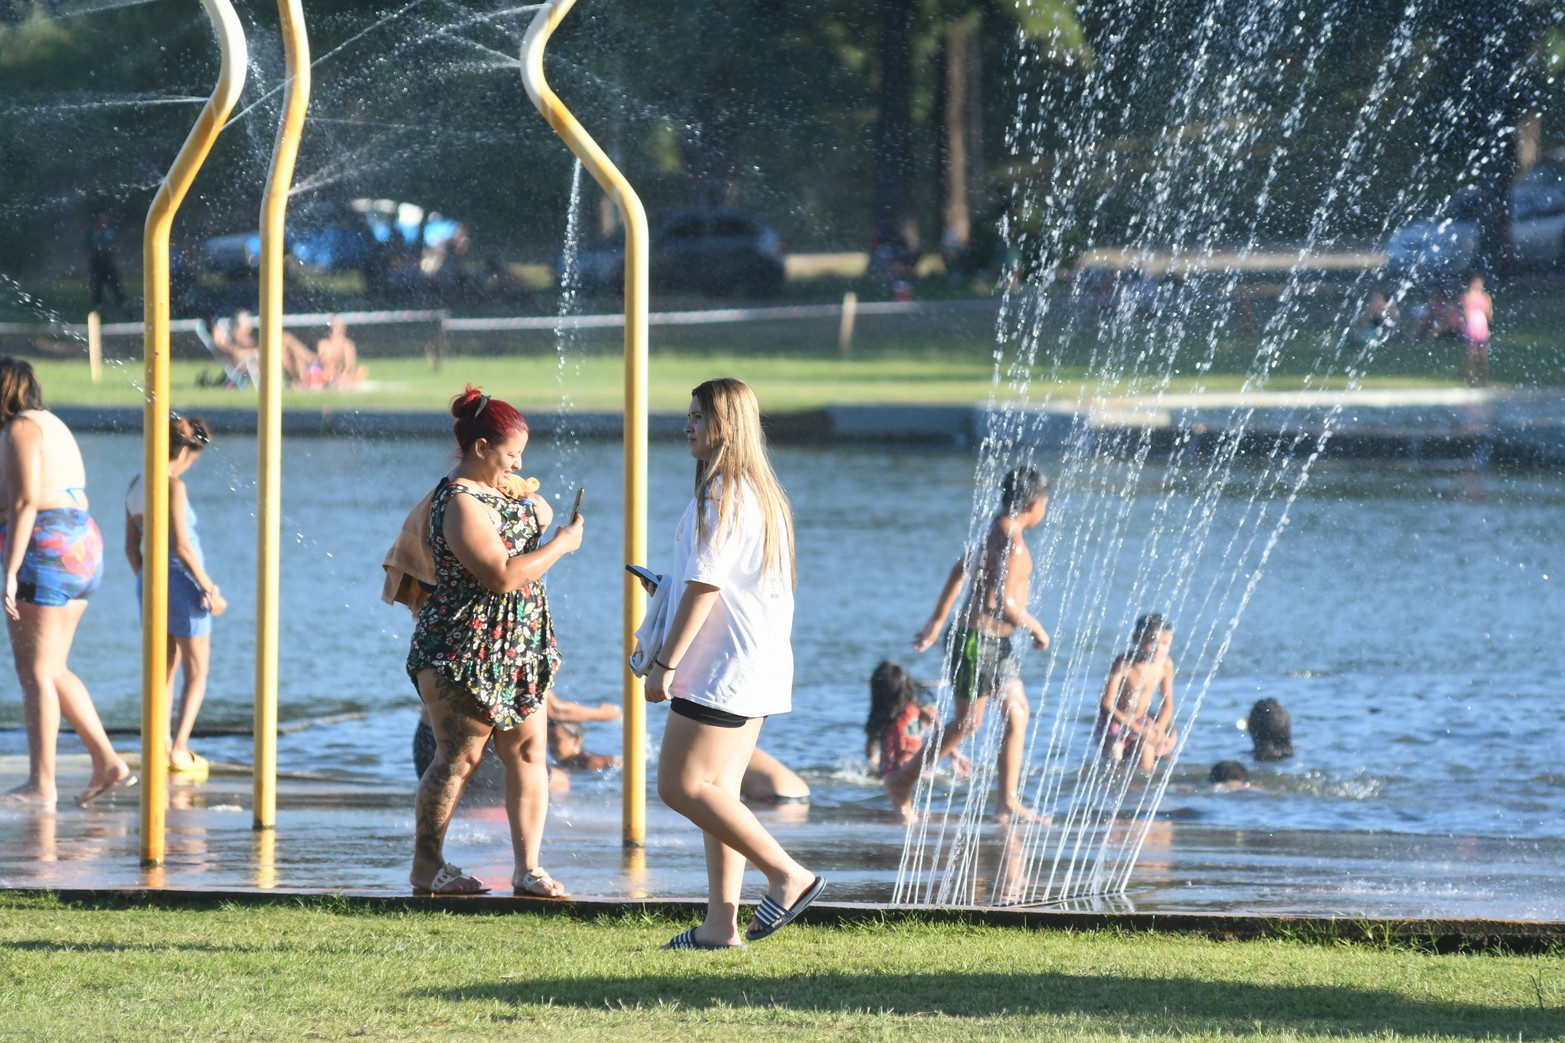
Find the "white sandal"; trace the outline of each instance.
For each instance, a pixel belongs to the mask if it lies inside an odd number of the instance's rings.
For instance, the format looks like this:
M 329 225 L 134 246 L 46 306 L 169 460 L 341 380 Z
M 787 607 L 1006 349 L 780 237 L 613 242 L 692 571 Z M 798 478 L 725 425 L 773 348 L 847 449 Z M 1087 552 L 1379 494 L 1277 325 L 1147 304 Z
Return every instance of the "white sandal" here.
M 450 897 L 487 894 L 491 889 L 482 886 L 481 881 L 467 873 L 459 867 L 449 862 L 443 865 L 435 874 L 428 887 L 413 885 L 413 892 L 417 895 Z M 470 883 L 478 886 L 474 887 L 465 886 Z M 453 884 L 463 885 L 452 889 Z
M 551 877 L 547 870 L 537 867 L 527 872 L 519 880 L 513 876 L 513 894 L 520 896 L 547 898 L 569 898 L 569 893 L 560 884 Z

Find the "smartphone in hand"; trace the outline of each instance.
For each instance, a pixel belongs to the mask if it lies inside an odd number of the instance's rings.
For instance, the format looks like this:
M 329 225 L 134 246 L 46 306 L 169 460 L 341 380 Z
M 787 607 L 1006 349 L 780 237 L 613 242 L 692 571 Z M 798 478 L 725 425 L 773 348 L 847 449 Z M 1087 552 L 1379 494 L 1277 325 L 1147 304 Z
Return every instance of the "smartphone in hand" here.
M 660 583 L 661 577 L 646 567 L 627 563 L 626 570 L 654 590 Z
M 580 516 L 580 512 L 584 491 L 584 487 L 579 487 L 576 493 L 571 516 L 571 522 L 574 523 Z

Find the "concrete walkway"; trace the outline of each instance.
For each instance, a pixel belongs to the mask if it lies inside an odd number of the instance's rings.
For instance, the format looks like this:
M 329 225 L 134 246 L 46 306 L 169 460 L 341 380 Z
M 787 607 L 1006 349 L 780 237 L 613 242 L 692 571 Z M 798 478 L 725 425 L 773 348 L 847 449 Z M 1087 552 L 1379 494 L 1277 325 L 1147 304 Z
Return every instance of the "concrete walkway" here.
M 172 786 L 163 866 L 140 866 L 139 786 L 82 810 L 66 799 L 53 811 L 0 805 L 0 889 L 82 896 L 138 893 L 163 904 L 340 894 L 366 901 L 492 912 L 538 903 L 510 897 L 511 855 L 505 817 L 495 797 L 469 793 L 448 835 L 447 856 L 495 888 L 492 895 L 460 899 L 413 898 L 407 879 L 413 823 L 411 785 L 376 785 L 324 777 L 280 777 L 276 829 L 253 830 L 250 776 L 243 765 L 217 765 L 207 783 Z M 1112 925 L 1241 937 L 1312 929 L 1331 935 L 1382 931 L 1411 938 L 1446 938 L 1452 947 L 1486 942 L 1525 949 L 1565 943 L 1565 844 L 1366 834 L 1275 834 L 1206 829 L 1183 823 L 1152 833 L 1126 894 L 1041 908 L 958 907 L 955 911 L 998 922 L 1065 927 Z M 698 832 L 652 799 L 645 849 L 623 848 L 618 802 L 567 795 L 553 798 L 544 862 L 574 892 L 573 908 L 599 911 L 652 906 L 677 916 L 694 915 L 704 888 L 704 856 Z M 793 808 L 758 811 L 789 852 L 830 879 L 830 890 L 811 920 L 933 912 L 929 907 L 891 906 L 904 829 L 890 817 L 848 808 Z M 85 756 L 76 753 L 61 758 L 62 794 L 78 793 L 89 773 Z M 25 757 L 0 757 L 0 791 L 25 776 Z M 997 826 L 980 856 L 980 875 L 991 880 L 1000 857 Z M 759 876 L 748 877 L 746 899 L 759 898 Z

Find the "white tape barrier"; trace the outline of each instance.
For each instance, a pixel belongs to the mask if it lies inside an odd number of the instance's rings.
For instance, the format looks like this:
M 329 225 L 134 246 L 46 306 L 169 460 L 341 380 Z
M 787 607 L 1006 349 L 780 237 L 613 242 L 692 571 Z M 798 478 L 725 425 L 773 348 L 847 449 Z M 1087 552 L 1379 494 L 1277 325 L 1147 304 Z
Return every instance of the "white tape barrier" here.
M 283 327 L 324 326 L 335 316 L 351 326 L 414 322 L 440 322 L 447 332 L 469 332 L 606 328 L 624 325 L 623 313 L 481 318 L 452 318 L 443 310 L 397 310 L 389 311 L 329 312 L 284 315 Z M 665 326 L 720 324 L 781 319 L 837 318 L 843 314 L 843 304 L 836 304 L 657 312 L 649 315 L 649 324 Z M 859 302 L 855 309 L 858 315 L 912 315 L 996 307 L 996 299 L 924 302 Z M 86 325 L 69 323 L 45 324 L 0 323 L 0 334 L 32 336 L 60 336 L 86 340 Z M 104 323 L 101 327 L 102 336 L 143 335 L 143 322 Z M 185 319 L 170 322 L 170 332 L 194 332 L 202 320 Z

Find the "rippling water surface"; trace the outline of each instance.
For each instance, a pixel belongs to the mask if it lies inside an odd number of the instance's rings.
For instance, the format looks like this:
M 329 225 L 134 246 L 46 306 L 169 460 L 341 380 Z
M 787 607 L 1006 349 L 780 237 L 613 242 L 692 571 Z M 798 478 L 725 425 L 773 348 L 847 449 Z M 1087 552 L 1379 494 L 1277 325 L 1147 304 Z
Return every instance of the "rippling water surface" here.
M 1308 836 L 1344 831 L 1525 840 L 1565 839 L 1565 777 L 1553 740 L 1562 722 L 1556 649 L 1565 607 L 1560 538 L 1565 481 L 1554 475 L 1455 472 L 1410 466 L 1321 464 L 1298 501 L 1196 719 L 1158 816 L 1175 828 L 1257 829 Z M 915 657 L 909 647 L 967 530 L 974 461 L 964 453 L 938 451 L 781 448 L 774 455 L 797 511 L 799 572 L 795 712 L 767 722 L 762 743 L 804 775 L 816 791 L 814 821 L 875 819 L 884 799 L 862 760 L 868 673 L 881 657 L 896 657 L 930 680 L 940 671 L 935 652 Z M 410 630 L 406 610 L 380 602 L 381 557 L 407 508 L 449 464 L 448 446 L 440 442 L 295 439 L 285 452 L 280 768 L 411 783 L 409 739 L 417 702 L 402 667 Z M 547 443 L 541 438 L 522 467 L 560 498 L 585 485 L 588 543 L 551 572 L 549 584 L 566 661 L 561 694 L 587 703 L 618 699 L 621 458 L 617 445 Z M 216 760 L 248 761 L 252 680 L 255 445 L 253 439 L 227 438 L 210 450 L 189 479 L 209 566 L 233 606 L 215 629 L 213 682 L 201 727 L 244 733 L 208 736 L 198 746 Z M 110 549 L 109 572 L 82 625 L 73 662 L 111 726 L 134 730 L 139 719 L 137 606 L 121 547 L 123 490 L 139 464 L 139 441 L 127 436 L 83 435 L 93 507 Z M 1248 741 L 1235 724 L 1262 695 L 1279 698 L 1292 713 L 1297 756 L 1278 765 L 1253 765 L 1253 789 L 1219 794 L 1204 781 L 1213 761 L 1248 758 Z M 652 453 L 652 566 L 669 557 L 674 523 L 690 493 L 691 463 L 679 444 Z M 1042 653 L 1025 664 L 1035 709 L 1074 684 L 1097 687 L 1123 637 L 1093 634 L 1102 659 L 1091 676 L 1054 675 L 1045 691 Z M 24 751 L 14 680 L 0 706 L 0 753 Z M 1078 623 L 1051 610 L 1049 575 L 1036 576 L 1033 609 L 1058 636 Z M 616 793 L 617 777 L 591 776 L 575 782 L 582 799 Z M 588 749 L 617 752 L 616 726 L 588 724 Z M 1165 489 L 1146 487 L 1132 493 L 1148 513 Z M 652 709 L 650 743 L 660 734 L 662 709 Z M 1206 664 L 1185 659 L 1180 672 L 1205 672 Z M 1057 511 L 1046 526 L 1073 524 Z

